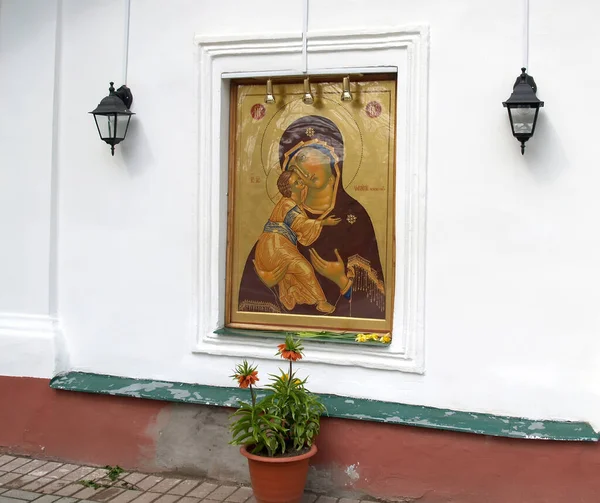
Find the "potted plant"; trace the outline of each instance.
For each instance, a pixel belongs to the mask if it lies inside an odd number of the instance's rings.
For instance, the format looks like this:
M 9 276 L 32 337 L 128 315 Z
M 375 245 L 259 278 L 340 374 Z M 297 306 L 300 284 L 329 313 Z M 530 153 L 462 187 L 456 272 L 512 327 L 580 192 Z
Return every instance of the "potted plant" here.
M 292 363 L 303 358 L 303 347 L 300 341 L 288 334 L 285 343 L 279 345 L 277 354 L 289 362 L 289 369 L 287 373 L 280 369 L 280 375 L 270 375 L 272 381 L 266 387 L 268 394 L 261 399 L 257 399 L 255 384 L 259 380 L 257 367 L 245 361 L 236 366 L 233 376 L 240 388 L 249 389 L 252 402 L 241 402 L 239 408 L 232 416 L 231 430 L 233 438 L 231 444 L 241 445 L 240 453 L 248 459 L 250 476 L 255 498 L 260 503 L 297 503 L 302 499 L 308 471 L 309 459 L 318 451 L 314 441 L 319 431 L 321 413 L 325 413 L 325 408 L 318 398 L 306 389 L 306 379 L 297 379 Z

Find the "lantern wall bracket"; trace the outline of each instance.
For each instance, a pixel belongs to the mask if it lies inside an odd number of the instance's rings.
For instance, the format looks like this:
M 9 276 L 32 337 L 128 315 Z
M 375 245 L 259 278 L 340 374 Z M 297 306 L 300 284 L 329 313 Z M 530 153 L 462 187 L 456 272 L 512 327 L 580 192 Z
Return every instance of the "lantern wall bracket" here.
M 535 94 L 537 93 L 537 86 L 535 82 L 534 78 L 526 73 L 526 68 L 522 66 L 521 70 L 522 74 L 517 77 L 513 86 L 513 91 L 520 83 L 524 82 L 530 86 Z
M 114 82 L 111 81 L 109 91 L 111 95 L 114 95 L 120 98 L 128 109 L 130 109 L 133 101 L 133 96 L 130 89 L 125 85 L 120 86 L 115 92 L 114 86 Z

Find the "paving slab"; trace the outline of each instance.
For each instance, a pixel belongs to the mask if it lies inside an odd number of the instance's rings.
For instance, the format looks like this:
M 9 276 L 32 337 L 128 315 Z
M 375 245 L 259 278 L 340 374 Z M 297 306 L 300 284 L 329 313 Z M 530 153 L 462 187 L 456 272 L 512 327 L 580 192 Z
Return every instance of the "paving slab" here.
M 159 493 L 155 493 L 145 492 L 147 493 L 142 493 L 139 497 L 133 500 L 132 499 L 132 503 L 152 503 L 162 495 Z
M 63 479 L 73 481 L 78 481 L 86 478 L 86 476 L 93 472 L 96 469 L 93 467 L 84 466 L 80 466 L 75 469 L 64 476 Z
M 15 459 L 6 464 L 2 465 L 2 470 L 5 471 L 9 472 L 14 470 L 30 462 L 32 460 L 28 458 L 15 458 Z
M 205 498 L 213 501 L 217 501 L 219 502 L 224 501 L 233 493 L 237 490 L 237 486 L 221 485 Z
M 133 490 L 126 490 L 111 500 L 111 503 L 128 503 L 137 498 L 143 493 L 141 491 Z
M 0 467 L 14 460 L 15 458 L 14 456 L 6 455 L 1 455 L 0 458 Z
M 111 487 L 100 491 L 89 498 L 92 500 L 98 502 L 106 502 L 110 501 L 125 490 L 116 487 Z
M 22 476 L 4 484 L 3 487 L 9 489 L 19 489 L 32 482 L 38 478 L 26 475 L 22 475 Z
M 103 489 L 96 489 L 89 487 L 85 487 L 81 485 L 80 486 L 80 491 L 76 492 L 72 495 L 73 498 L 80 499 L 84 499 L 86 500 L 90 498 L 95 494 L 96 494 Z
M 1 476 L 0 477 L 0 487 L 4 486 L 8 483 L 12 481 L 21 477 L 21 474 L 16 473 L 12 472 L 8 472 Z
M 0 503 L 23 503 L 23 501 L 17 499 L 5 497 L 1 495 L 0 496 Z
M 62 478 L 66 475 L 75 470 L 78 466 L 70 464 L 66 464 L 59 467 L 46 475 L 48 477 L 58 479 Z
M 39 494 L 34 492 L 26 491 L 16 489 L 12 489 L 4 493 L 4 496 L 29 501 L 39 498 Z
M 169 490 L 173 488 L 181 482 L 181 479 L 165 478 L 157 484 L 148 489 L 152 492 L 156 492 L 165 493 L 169 492 Z
M 197 503 L 201 501 L 199 498 L 186 497 L 182 497 L 178 502 L 179 503 Z
M 212 492 L 217 489 L 218 486 L 219 485 L 207 482 L 204 482 L 187 494 L 187 496 L 202 499 L 206 498 Z
M 107 473 L 107 469 L 100 469 L 96 468 L 95 470 L 85 476 L 84 476 L 83 480 L 87 480 L 96 481 L 106 477 Z
M 174 494 L 178 495 L 183 496 L 187 494 L 200 484 L 200 481 L 191 479 L 187 480 L 184 480 L 180 483 L 173 487 L 167 492 L 170 494 Z
M 37 478 L 28 484 L 22 487 L 21 489 L 30 491 L 39 492 L 40 492 L 43 487 L 53 482 L 53 479 L 51 479 L 44 477 L 39 477 L 41 478 Z
M 73 496 L 75 493 L 80 491 L 82 485 L 75 483 L 72 482 L 55 492 L 55 494 L 63 496 Z M 68 482 L 70 481 L 65 481 Z
M 60 496 L 50 495 L 44 495 L 35 500 L 36 502 L 37 503 L 53 503 L 57 500 L 60 499 Z
M 245 503 L 248 499 L 252 497 L 253 495 L 252 489 L 249 487 L 240 487 L 228 497 L 226 498 L 225 502 L 238 503 Z
M 148 477 L 148 474 L 135 472 L 133 473 L 129 473 L 123 480 L 131 484 L 135 485 L 139 482 Z
M 154 503 L 173 503 L 181 498 L 177 495 L 164 494 L 154 501 Z
M 58 493 L 58 491 L 71 484 L 71 481 L 50 479 L 53 481 L 37 491 L 46 494 L 53 494 Z
M 44 460 L 39 460 L 33 459 L 35 460 L 31 460 L 27 463 L 13 470 L 15 473 L 19 473 L 26 474 L 36 469 L 40 468 L 48 462 Z
M 148 491 L 150 490 L 159 483 L 163 480 L 162 477 L 159 477 L 150 475 L 138 483 L 136 485 L 137 488 L 143 491 Z
M 28 474 L 36 477 L 43 477 L 52 472 L 63 464 L 56 462 L 49 462 L 36 469 Z

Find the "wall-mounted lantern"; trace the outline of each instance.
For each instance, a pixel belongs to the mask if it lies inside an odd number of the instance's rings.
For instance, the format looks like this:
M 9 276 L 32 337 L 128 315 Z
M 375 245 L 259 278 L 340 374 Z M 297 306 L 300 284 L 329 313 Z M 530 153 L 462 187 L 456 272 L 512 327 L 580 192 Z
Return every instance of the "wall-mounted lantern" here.
M 538 116 L 539 108 L 544 106 L 544 102 L 539 100 L 536 95 L 537 87 L 533 78 L 526 73 L 526 67 L 521 68 L 522 73 L 517 79 L 514 85 L 512 94 L 507 101 L 503 102 L 503 106 L 507 108 L 510 122 L 513 134 L 517 140 L 521 142 L 521 153 L 524 154 L 525 146 L 525 142 L 533 136 Z
M 102 99 L 97 108 L 89 113 L 93 114 L 100 137 L 104 141 L 111 146 L 111 152 L 114 157 L 114 149 L 115 145 L 123 141 L 126 136 L 131 116 L 135 114 L 128 109 L 132 103 L 133 97 L 129 88 L 124 85 L 115 91 L 114 87 L 114 82 L 110 82 L 109 95 Z

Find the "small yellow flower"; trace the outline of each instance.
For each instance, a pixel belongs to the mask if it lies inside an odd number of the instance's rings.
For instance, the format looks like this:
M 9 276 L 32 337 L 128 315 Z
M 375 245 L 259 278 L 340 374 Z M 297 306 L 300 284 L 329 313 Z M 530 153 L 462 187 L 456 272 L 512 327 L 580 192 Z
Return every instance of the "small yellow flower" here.
M 385 334 L 370 333 L 364 334 L 366 333 L 361 333 L 356 335 L 355 340 L 357 342 L 365 342 L 372 341 L 379 342 L 387 344 L 391 342 L 391 336 L 389 333 Z

